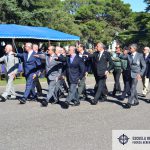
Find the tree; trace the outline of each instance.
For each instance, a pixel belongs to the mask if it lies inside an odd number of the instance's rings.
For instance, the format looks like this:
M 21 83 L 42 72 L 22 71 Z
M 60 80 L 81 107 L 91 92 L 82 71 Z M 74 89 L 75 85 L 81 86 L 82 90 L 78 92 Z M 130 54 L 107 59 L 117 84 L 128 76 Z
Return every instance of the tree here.
M 145 3 L 147 3 L 146 11 L 149 12 L 150 10 L 150 0 L 144 0 Z

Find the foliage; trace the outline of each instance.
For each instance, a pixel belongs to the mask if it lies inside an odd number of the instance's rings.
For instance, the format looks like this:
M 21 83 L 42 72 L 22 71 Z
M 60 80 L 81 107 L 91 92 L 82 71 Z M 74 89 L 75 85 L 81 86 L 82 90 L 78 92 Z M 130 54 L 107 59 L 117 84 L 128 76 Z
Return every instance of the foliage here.
M 124 4 L 122 0 L 67 0 L 63 1 L 59 0 L 0 0 L 0 23 L 13 23 L 25 25 L 40 26 L 45 26 L 68 33 L 77 35 L 81 36 L 82 42 L 88 42 L 93 44 L 94 42 L 101 41 L 108 44 L 115 38 L 117 33 L 119 33 L 119 37 L 123 41 L 128 43 L 133 41 L 143 43 L 148 43 L 149 38 L 150 26 L 150 13 L 133 13 L 131 9 L 129 4 Z M 147 4 L 147 11 L 150 11 L 150 0 L 144 0 Z

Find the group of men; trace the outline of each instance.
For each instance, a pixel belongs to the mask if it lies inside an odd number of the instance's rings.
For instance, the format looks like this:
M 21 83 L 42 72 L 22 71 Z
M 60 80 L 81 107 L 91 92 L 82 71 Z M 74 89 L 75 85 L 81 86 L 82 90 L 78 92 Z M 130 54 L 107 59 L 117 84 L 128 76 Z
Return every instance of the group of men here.
M 19 62 L 18 58 L 23 62 L 24 74 L 26 81 L 26 86 L 25 91 L 23 97 L 19 99 L 21 105 L 25 103 L 31 95 L 33 100 L 38 100 L 38 96 L 42 96 L 42 89 L 39 81 L 39 77 L 43 68 L 41 63 L 45 61 L 46 75 L 48 86 L 48 90 L 47 97 L 40 101 L 43 107 L 47 107 L 49 102 L 54 103 L 59 103 L 59 99 L 63 94 L 65 90 L 68 94 L 63 106 L 65 108 L 69 108 L 70 105 L 76 106 L 80 106 L 80 99 L 87 99 L 86 86 L 86 79 L 88 72 L 89 64 L 92 68 L 96 83 L 94 89 L 94 99 L 90 100 L 91 104 L 95 105 L 99 102 L 107 100 L 108 90 L 106 84 L 106 80 L 108 76 L 111 71 L 113 72 L 115 82 L 114 89 L 111 96 L 117 95 L 115 94 L 122 91 L 121 90 L 119 79 L 122 72 L 124 84 L 124 89 L 120 98 L 122 101 L 128 94 L 128 101 L 123 108 L 130 108 L 139 104 L 137 92 L 137 86 L 138 80 L 142 79 L 144 87 L 143 92 L 146 95 L 148 92 L 148 87 L 150 76 L 150 51 L 149 47 L 144 47 L 144 54 L 137 52 L 137 44 L 132 44 L 128 47 L 125 47 L 122 53 L 119 46 L 116 47 L 116 51 L 113 55 L 105 49 L 105 46 L 102 42 L 97 43 L 95 48 L 96 50 L 93 54 L 89 54 L 85 49 L 84 45 L 80 43 L 77 47 L 73 46 L 70 46 L 67 54 L 64 48 L 59 47 L 49 46 L 46 52 L 42 53 L 38 52 L 38 45 L 30 43 L 26 43 L 24 46 L 24 53 L 14 53 L 12 45 L 6 45 L 5 49 L 6 55 L 0 58 L 0 62 L 4 62 L 6 66 L 7 74 L 7 84 L 5 92 L 1 96 L 1 101 L 6 101 L 9 95 L 12 98 L 16 98 L 13 82 L 16 75 Z M 37 88 L 37 93 L 35 92 L 35 88 Z

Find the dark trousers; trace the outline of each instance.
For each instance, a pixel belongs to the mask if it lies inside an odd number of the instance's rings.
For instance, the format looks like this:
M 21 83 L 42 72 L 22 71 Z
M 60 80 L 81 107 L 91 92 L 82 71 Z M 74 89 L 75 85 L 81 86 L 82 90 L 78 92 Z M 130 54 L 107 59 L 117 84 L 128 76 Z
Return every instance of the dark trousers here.
M 101 96 L 102 98 L 103 94 L 104 89 L 105 91 L 106 85 L 106 77 L 102 77 L 101 79 L 99 76 L 97 86 L 97 90 L 95 95 L 94 100 L 98 101 Z
M 86 78 L 84 76 L 80 81 L 78 85 L 78 93 L 80 97 L 82 94 L 86 96 L 86 83 L 85 85 Z
M 24 97 L 27 99 L 32 92 L 33 97 L 37 96 L 36 95 L 35 90 L 36 89 L 32 87 L 34 87 L 34 83 L 33 74 L 32 74 L 27 77 L 26 78 L 26 88 L 24 93 Z
M 40 95 L 42 95 L 42 88 L 38 77 L 37 76 L 34 80 L 35 86 L 37 90 L 37 93 Z
M 94 91 L 96 95 L 96 93 L 98 88 L 99 77 L 96 75 L 94 75 L 96 83 L 94 87 Z M 108 95 L 108 90 L 106 85 L 105 83 L 104 91 L 103 89 L 101 97 L 106 97 L 107 93 Z
M 69 104 L 72 100 L 73 102 L 74 100 L 79 101 L 79 96 L 77 88 L 77 84 L 70 84 L 69 86 L 69 90 L 68 95 L 66 99 L 67 102 L 68 100 Z
M 131 95 L 130 91 L 131 83 L 131 78 L 130 71 L 128 70 L 124 70 L 122 73 L 124 85 L 124 89 L 121 96 L 123 98 L 125 98 L 128 93 L 128 97 L 129 96 Z
M 121 92 L 120 80 L 119 82 L 121 74 L 121 69 L 115 69 L 113 72 L 114 80 L 115 82 L 113 92 L 115 95 L 117 91 Z
M 138 102 L 138 97 L 137 90 L 137 86 L 138 80 L 135 78 L 131 78 L 131 91 L 130 89 L 131 94 L 128 99 L 128 103 L 133 104 Z

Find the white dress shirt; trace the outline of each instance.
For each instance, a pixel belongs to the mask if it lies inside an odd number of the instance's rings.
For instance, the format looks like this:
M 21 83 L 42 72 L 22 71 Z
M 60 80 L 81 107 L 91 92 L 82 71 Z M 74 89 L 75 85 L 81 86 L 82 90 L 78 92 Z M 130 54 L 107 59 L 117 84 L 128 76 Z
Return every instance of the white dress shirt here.
M 137 52 L 133 52 L 135 53 L 132 53 L 132 58 L 134 59 L 135 56 Z
M 28 55 L 27 61 L 28 61 L 33 52 L 33 50 L 29 52 Z
M 100 59 L 103 54 L 104 50 L 99 52 L 100 53 L 99 57 L 99 61 Z

